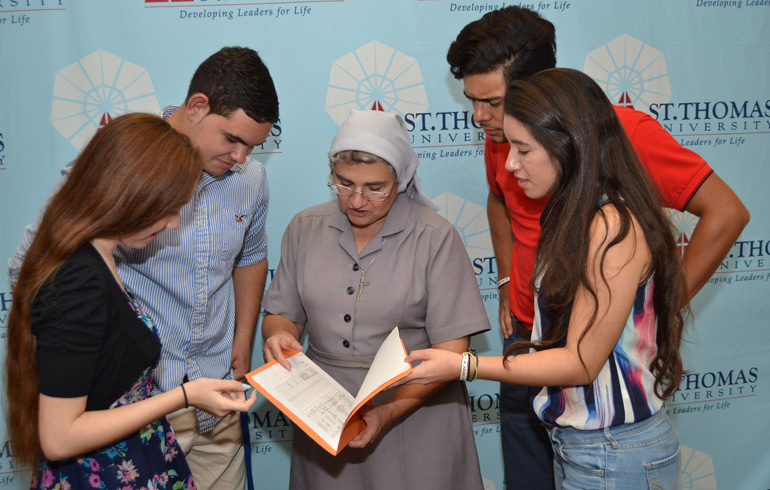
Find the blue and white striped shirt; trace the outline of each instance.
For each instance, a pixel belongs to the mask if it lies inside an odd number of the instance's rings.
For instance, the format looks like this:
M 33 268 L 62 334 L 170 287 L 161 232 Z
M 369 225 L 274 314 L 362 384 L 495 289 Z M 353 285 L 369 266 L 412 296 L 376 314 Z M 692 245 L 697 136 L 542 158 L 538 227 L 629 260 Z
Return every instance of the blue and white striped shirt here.
M 235 315 L 234 289 L 232 276 L 233 268 L 256 264 L 267 258 L 267 238 L 265 224 L 269 191 L 265 169 L 258 161 L 248 158 L 244 164 L 237 165 L 220 177 L 214 177 L 204 172 L 192 199 L 180 210 L 180 227 L 176 230 L 166 230 L 143 249 L 132 249 L 119 246 L 115 253 L 120 276 L 157 325 L 162 345 L 159 364 L 153 378 L 163 392 L 179 386 L 186 374 L 190 381 L 202 377 L 232 379 L 231 362 Z M 39 225 L 46 203 L 35 221 L 25 229 L 23 241 L 9 263 L 11 282 L 15 281 L 24 256 Z M 198 409 L 197 416 L 200 433 L 209 432 L 219 419 Z M 71 163 L 62 172 L 63 176 L 48 198 L 57 192 L 70 170 Z M 167 106 L 161 116 L 167 119 L 179 106 Z
M 154 376 L 162 392 L 172 389 L 182 383 L 185 373 L 190 381 L 202 377 L 232 379 L 231 362 L 235 315 L 234 289 L 232 276 L 233 268 L 256 264 L 267 258 L 267 236 L 264 228 L 269 194 L 266 174 L 263 165 L 248 157 L 244 164 L 237 165 L 217 179 L 204 172 L 191 200 L 180 210 L 180 227 L 176 230 L 166 230 L 142 250 L 119 247 L 116 256 L 120 276 L 157 324 L 163 348 Z M 218 419 L 208 413 L 198 410 L 199 433 L 210 431 Z M 163 109 L 162 117 L 167 118 L 177 110 L 176 105 Z

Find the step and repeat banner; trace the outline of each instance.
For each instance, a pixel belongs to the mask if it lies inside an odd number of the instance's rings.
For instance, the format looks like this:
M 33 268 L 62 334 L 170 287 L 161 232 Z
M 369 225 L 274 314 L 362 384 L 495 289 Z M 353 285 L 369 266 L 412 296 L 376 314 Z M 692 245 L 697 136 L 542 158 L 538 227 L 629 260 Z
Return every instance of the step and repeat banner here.
M 444 55 L 463 25 L 502 5 L 517 4 L 536 10 L 556 25 L 559 66 L 581 69 L 601 83 L 614 103 L 632 106 L 655 117 L 681 144 L 701 154 L 744 201 L 753 219 L 692 305 L 694 316 L 685 345 L 687 374 L 668 406 L 685 452 L 680 489 L 770 489 L 770 324 L 770 164 L 770 0 L 589 0 L 516 2 L 428 0 L 319 0 L 315 1 L 179 0 L 0 0 L 0 260 L 0 334 L 4 340 L 12 295 L 4 266 L 64 166 L 105 121 L 127 112 L 158 112 L 165 105 L 183 103 L 191 76 L 200 62 L 225 45 L 243 45 L 257 49 L 270 69 L 279 94 L 281 116 L 264 144 L 251 155 L 266 165 L 271 187 L 268 221 L 270 274 L 279 261 L 279 245 L 285 226 L 297 211 L 332 198 L 325 184 L 328 174 L 326 156 L 332 137 L 351 108 L 380 109 L 404 115 L 422 165 L 419 170 L 422 185 L 463 237 L 494 330 L 472 340 L 483 354 L 499 354 L 502 344 L 497 321 L 497 269 L 485 213 L 487 193 L 483 159 L 483 132 L 472 118 L 472 107 L 464 97 L 462 84 L 450 75 Z M 251 460 L 257 489 L 286 489 L 293 425 L 273 406 L 261 397 L 250 414 Z M 487 489 L 505 489 L 502 470 L 497 384 L 483 381 L 469 384 L 476 441 Z M 0 421 L 0 490 L 27 488 L 30 475 L 16 464 L 5 434 L 5 423 Z M 698 219 L 688 214 L 671 213 L 684 248 Z M 261 342 L 254 345 L 253 366 L 261 364 Z

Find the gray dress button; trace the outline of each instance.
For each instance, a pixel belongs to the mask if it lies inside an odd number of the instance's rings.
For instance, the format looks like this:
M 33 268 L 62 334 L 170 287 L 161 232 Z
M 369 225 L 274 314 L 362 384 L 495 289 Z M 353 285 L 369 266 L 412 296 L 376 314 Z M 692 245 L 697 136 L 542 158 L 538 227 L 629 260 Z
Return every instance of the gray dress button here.
M 354 294 L 355 290 L 354 288 L 349 286 L 346 289 L 347 294 L 350 295 Z
M 350 346 L 350 342 L 348 340 L 344 340 L 342 343 L 345 348 L 349 348 Z
M 350 322 L 352 318 L 350 314 L 345 314 L 343 317 L 344 321 L 346 322 Z

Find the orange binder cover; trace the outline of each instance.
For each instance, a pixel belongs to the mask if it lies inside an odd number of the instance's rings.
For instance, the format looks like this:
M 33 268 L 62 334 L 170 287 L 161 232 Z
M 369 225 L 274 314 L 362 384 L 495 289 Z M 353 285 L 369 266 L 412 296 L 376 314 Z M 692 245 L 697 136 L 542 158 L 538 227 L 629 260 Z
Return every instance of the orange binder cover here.
M 359 411 L 363 406 L 372 404 L 372 398 L 392 383 L 408 375 L 412 370 L 411 365 L 403 361 L 406 351 L 396 326 L 379 349 L 356 398 L 351 395 L 338 383 L 302 353 L 295 351 L 285 351 L 284 355 L 292 365 L 292 370 L 286 370 L 274 360 L 247 374 L 248 381 L 316 442 L 331 454 L 336 455 L 366 426 Z

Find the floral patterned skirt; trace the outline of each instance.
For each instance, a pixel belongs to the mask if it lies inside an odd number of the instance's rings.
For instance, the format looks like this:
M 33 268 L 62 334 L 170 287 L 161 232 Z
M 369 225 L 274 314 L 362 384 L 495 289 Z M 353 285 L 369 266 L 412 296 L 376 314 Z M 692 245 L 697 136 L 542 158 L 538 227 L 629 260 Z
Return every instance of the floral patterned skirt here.
M 98 489 L 117 490 L 170 490 L 197 489 L 190 469 L 168 421 L 164 417 L 151 423 L 125 439 L 109 446 L 77 457 L 55 462 L 44 460 L 32 478 L 30 489 L 61 490 Z M 152 372 L 158 360 L 152 366 L 148 367 L 130 389 L 111 405 L 110 410 L 150 398 L 154 387 Z M 157 335 L 157 330 L 153 322 L 137 302 L 130 290 L 126 289 L 130 305 L 140 319 Z
M 95 489 L 117 489 L 121 490 L 138 489 L 166 489 L 171 490 L 196 489 L 195 484 L 186 461 L 176 440 L 169 424 L 165 417 L 154 422 L 127 438 L 110 446 L 80 457 L 57 462 L 44 461 L 31 482 L 31 489 L 62 490 Z

